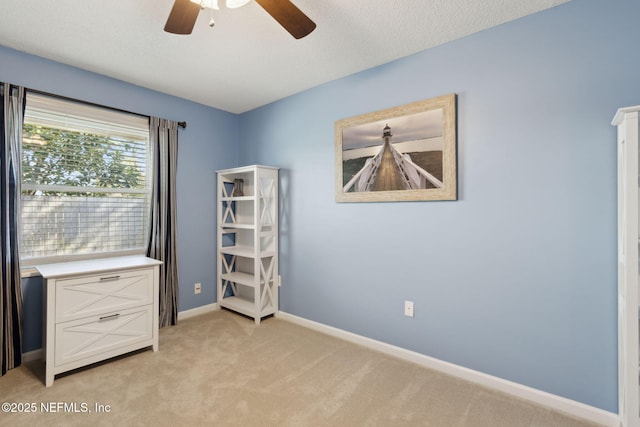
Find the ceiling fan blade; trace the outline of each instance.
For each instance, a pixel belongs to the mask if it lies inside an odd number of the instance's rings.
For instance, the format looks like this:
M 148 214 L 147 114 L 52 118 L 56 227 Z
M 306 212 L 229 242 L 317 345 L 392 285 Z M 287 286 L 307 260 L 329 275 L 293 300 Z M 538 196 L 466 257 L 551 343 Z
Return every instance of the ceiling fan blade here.
M 316 24 L 292 3 L 288 0 L 256 0 L 257 3 L 264 9 L 286 30 L 295 38 L 298 39 L 305 37 L 316 28 Z
M 200 6 L 199 5 L 188 0 L 175 0 L 174 4 L 164 28 L 164 31 L 175 34 L 191 34 L 200 10 Z

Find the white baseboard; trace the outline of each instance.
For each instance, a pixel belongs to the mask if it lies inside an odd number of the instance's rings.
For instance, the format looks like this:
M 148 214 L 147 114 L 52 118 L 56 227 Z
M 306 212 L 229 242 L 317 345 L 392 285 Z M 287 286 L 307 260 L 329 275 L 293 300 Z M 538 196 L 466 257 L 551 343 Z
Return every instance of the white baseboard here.
M 45 356 L 44 351 L 42 348 L 31 351 L 22 354 L 22 362 L 29 362 L 37 360 L 44 360 Z
M 280 311 L 277 318 L 341 339 L 423 366 L 432 369 L 490 388 L 566 413 L 573 416 L 610 427 L 616 427 L 620 426 L 618 415 L 607 411 L 566 398 L 542 391 L 520 384 L 487 374 L 437 359 L 429 356 L 352 333 Z
M 179 312 L 178 315 L 178 321 L 186 319 L 208 313 L 215 311 L 220 309 L 218 303 L 214 303 L 206 305 L 187 310 Z

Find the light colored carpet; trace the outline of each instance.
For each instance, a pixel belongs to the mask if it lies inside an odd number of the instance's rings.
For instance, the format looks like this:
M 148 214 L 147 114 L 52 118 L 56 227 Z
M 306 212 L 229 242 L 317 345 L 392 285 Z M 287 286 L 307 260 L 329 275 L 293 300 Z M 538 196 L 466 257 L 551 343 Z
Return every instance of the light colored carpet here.
M 160 351 L 141 351 L 57 377 L 51 388 L 43 387 L 44 362 L 29 362 L 0 378 L 0 402 L 36 403 L 36 413 L 0 413 L 0 425 L 15 426 L 93 425 L 216 426 L 482 426 L 534 427 L 549 426 L 567 427 L 592 425 L 539 406 L 328 336 L 276 318 L 267 319 L 258 327 L 252 320 L 227 311 L 219 311 L 181 321 L 177 326 L 160 329 Z M 87 409 L 92 412 L 65 412 L 43 413 L 40 406 L 58 402 L 76 405 L 78 411 Z M 95 413 L 95 404 L 111 406 L 108 413 Z

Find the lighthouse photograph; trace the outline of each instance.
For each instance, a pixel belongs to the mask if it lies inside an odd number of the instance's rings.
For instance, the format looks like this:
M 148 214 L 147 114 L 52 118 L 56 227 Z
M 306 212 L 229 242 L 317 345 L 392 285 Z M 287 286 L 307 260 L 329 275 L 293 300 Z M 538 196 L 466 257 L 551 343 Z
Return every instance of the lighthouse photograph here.
M 455 132 L 455 94 L 441 97 L 347 119 L 336 122 L 336 201 L 456 200 L 455 160 L 456 139 Z

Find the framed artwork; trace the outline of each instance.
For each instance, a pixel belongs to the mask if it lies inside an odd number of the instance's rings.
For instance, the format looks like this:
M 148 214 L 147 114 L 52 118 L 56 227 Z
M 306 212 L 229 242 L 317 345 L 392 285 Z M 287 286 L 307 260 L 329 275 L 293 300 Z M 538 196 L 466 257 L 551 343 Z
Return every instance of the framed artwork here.
M 336 198 L 336 202 L 366 202 L 452 200 L 457 200 L 456 142 L 456 94 L 451 94 L 340 120 L 335 123 Z

